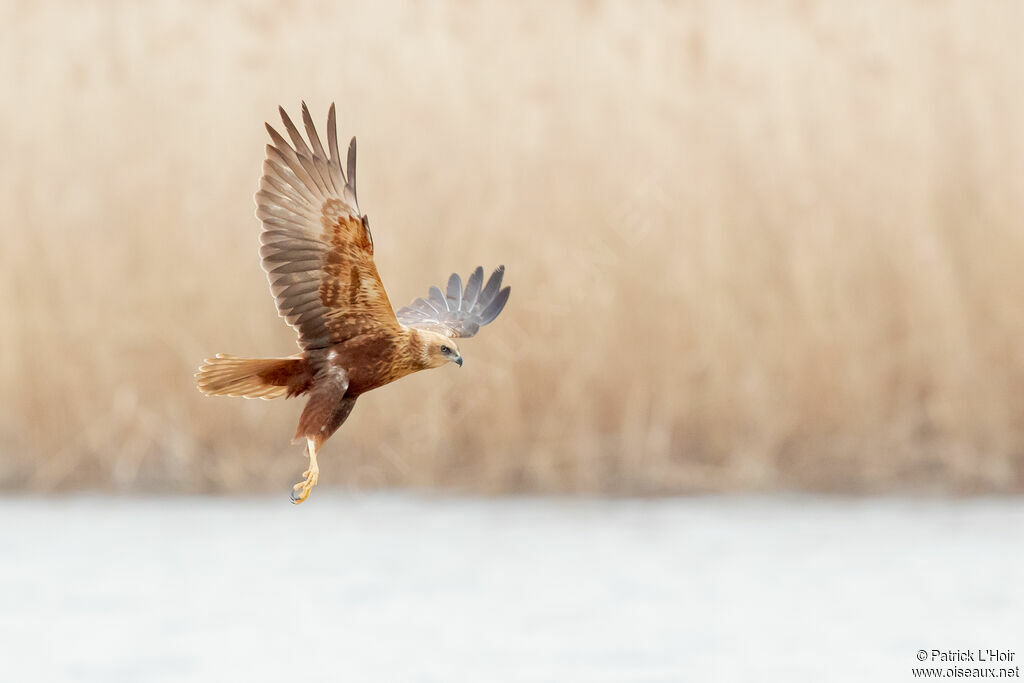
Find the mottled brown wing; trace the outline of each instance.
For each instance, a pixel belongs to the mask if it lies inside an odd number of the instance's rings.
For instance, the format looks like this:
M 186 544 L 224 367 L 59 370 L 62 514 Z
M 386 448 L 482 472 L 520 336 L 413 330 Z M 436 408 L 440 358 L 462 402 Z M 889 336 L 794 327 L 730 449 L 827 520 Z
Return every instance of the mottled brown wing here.
M 327 125 L 329 155 L 323 148 L 305 103 L 301 113 L 308 140 L 308 144 L 283 109 L 279 109 L 290 144 L 268 123 L 267 128 L 271 138 L 256 199 L 257 214 L 263 225 L 260 254 L 279 313 L 298 332 L 301 349 L 322 348 L 380 327 L 400 328 L 373 261 L 373 242 L 366 217 L 359 214 L 356 193 L 356 138 L 351 139 L 347 157 L 347 175 L 342 169 L 337 140 L 335 106 L 331 104 Z

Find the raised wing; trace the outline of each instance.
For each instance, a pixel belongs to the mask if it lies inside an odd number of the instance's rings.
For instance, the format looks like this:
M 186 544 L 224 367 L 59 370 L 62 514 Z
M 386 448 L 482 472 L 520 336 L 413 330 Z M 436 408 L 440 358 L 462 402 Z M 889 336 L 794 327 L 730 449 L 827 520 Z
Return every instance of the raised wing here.
M 408 327 L 435 329 L 451 337 L 470 337 L 476 334 L 479 328 L 492 322 L 502 311 L 509 297 L 510 287 L 501 288 L 505 266 L 499 266 L 488 279 L 487 284 L 483 286 L 483 267 L 477 267 L 468 279 L 464 290 L 459 275 L 454 273 L 449 278 L 445 294 L 436 286 L 430 288 L 428 298 L 418 298 L 409 305 L 399 310 L 397 314 L 399 322 Z
M 301 349 L 322 348 L 382 326 L 399 326 L 373 261 L 373 242 L 366 217 L 359 214 L 356 193 L 356 140 L 352 137 L 347 154 L 347 177 L 342 168 L 338 147 L 334 104 L 330 107 L 327 124 L 329 155 L 323 148 L 305 103 L 302 104 L 302 119 L 308 139 L 308 145 L 282 107 L 280 113 L 291 145 L 270 124 L 266 126 L 271 138 L 256 199 L 257 215 L 262 222 L 260 257 L 280 314 L 298 332 Z

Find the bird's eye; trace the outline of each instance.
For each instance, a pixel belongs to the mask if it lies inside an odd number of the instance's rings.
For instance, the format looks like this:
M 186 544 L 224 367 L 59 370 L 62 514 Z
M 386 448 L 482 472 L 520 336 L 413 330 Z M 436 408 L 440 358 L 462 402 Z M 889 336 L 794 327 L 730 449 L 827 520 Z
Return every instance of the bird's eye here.
M 451 352 L 451 349 L 447 346 L 442 344 L 441 349 L 440 349 L 442 353 L 447 354 Z

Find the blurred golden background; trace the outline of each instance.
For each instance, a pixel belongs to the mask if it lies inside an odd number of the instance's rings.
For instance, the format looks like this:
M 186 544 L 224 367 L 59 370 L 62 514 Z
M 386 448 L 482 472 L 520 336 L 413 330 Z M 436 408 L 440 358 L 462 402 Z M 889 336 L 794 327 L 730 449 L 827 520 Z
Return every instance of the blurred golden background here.
M 505 263 L 513 298 L 496 323 L 462 346 L 467 366 L 419 374 L 364 397 L 320 458 L 322 485 L 435 487 L 474 492 L 592 492 L 630 494 L 748 490 L 1008 492 L 1024 489 L 1024 67 L 1017 48 L 1024 6 L 1013 2 L 871 2 L 542 3 L 420 2 L 382 3 L 14 2 L 0 28 L 0 73 L 4 86 L 0 283 L 7 309 L 0 332 L 0 487 L 20 490 L 285 491 L 304 467 L 301 447 L 289 445 L 302 402 L 204 398 L 191 378 L 201 359 L 217 352 L 269 357 L 295 352 L 292 332 L 276 314 L 258 259 L 253 199 L 267 138 L 262 123 L 306 100 L 321 127 L 330 101 L 338 102 L 340 137 L 358 136 L 360 203 L 374 227 L 378 268 L 397 307 L 458 272 Z

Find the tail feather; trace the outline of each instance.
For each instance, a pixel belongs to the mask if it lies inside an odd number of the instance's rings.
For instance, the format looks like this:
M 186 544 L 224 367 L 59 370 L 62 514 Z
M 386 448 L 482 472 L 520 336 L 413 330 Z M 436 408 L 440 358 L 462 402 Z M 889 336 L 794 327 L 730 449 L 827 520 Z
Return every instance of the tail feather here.
M 310 378 L 306 361 L 301 357 L 262 359 L 247 358 L 218 353 L 214 358 L 205 360 L 195 377 L 199 390 L 205 394 L 253 398 L 272 399 L 300 394 L 307 390 Z

